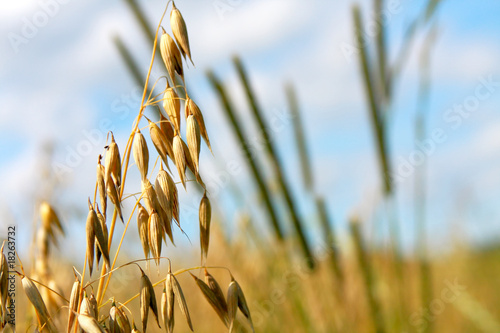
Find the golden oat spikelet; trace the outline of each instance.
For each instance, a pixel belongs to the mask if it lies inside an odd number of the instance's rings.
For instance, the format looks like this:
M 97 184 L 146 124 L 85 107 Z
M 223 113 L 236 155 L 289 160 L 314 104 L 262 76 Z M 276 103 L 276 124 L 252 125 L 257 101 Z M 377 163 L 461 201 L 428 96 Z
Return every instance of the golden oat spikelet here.
M 108 232 L 107 227 L 105 223 L 104 218 L 100 212 L 96 214 L 94 210 L 96 218 L 97 216 L 97 221 L 95 224 L 95 231 L 94 229 L 96 240 L 96 244 L 99 251 L 103 258 L 106 265 L 109 270 L 110 268 L 110 260 L 108 248 Z M 99 257 L 97 263 L 99 266 Z
M 185 181 L 186 182 L 185 176 L 186 162 L 186 158 L 182 138 L 178 135 L 176 135 L 173 140 L 173 144 L 174 160 L 176 166 L 183 186 L 184 186 L 185 189 L 186 187 Z
M 185 105 L 185 110 L 186 118 L 190 115 L 194 116 L 199 126 L 200 132 L 200 133 L 206 143 L 208 148 L 212 153 L 210 142 L 207 131 L 205 125 L 204 119 L 200 109 L 199 108 L 196 104 L 191 98 L 187 97 Z
M 164 294 L 165 298 L 163 305 L 164 307 L 162 310 L 164 324 L 166 329 L 169 333 L 173 332 L 175 322 L 174 311 L 174 307 L 175 299 L 173 283 L 173 275 L 171 271 L 171 266 L 169 261 L 168 273 L 166 278 Z
M 173 6 L 170 16 L 170 21 L 171 27 L 174 37 L 178 44 L 181 52 L 185 59 L 186 53 L 192 63 L 194 66 L 194 62 L 192 61 L 189 43 L 188 34 L 185 22 L 180 12 L 175 5 L 174 1 Z
M 131 333 L 132 329 L 129 322 L 128 318 L 124 312 L 120 308 L 116 307 L 114 300 L 110 309 L 109 318 L 109 327 L 110 333 Z
M 221 290 L 220 292 L 222 295 L 222 299 L 217 295 L 209 284 L 198 278 L 191 273 L 190 273 L 205 298 L 215 311 L 219 317 L 226 327 L 228 327 L 228 319 L 227 306 L 226 301 Z
M 157 125 L 153 122 L 146 118 L 148 120 L 149 126 L 150 135 L 152 142 L 161 158 L 163 162 L 167 167 L 169 169 L 167 157 L 168 155 L 173 160 L 173 152 L 172 148 L 171 143 L 165 135 Z
M 73 284 L 71 291 L 68 308 L 68 318 L 67 333 L 70 333 L 74 325 L 76 312 L 78 308 L 79 300 L 80 282 L 78 278 L 75 273 L 75 281 Z
M 107 182 L 107 192 L 108 196 L 114 205 L 122 222 L 123 224 L 124 220 L 121 208 L 121 202 L 119 198 L 118 188 L 113 179 L 114 178 L 110 178 Z
M 121 162 L 119 150 L 118 146 L 115 141 L 114 136 L 112 132 L 110 132 L 111 136 L 111 143 L 107 147 L 107 151 L 105 161 L 105 182 L 109 182 L 110 178 L 113 178 L 117 188 L 119 188 L 121 184 Z
M 155 318 L 159 328 L 161 328 L 158 317 L 158 310 L 153 286 L 150 280 L 143 270 L 139 267 L 141 271 L 141 280 L 140 303 L 140 307 L 141 319 L 143 328 L 143 332 L 146 332 L 149 310 L 150 308 L 155 316 Z
M 95 309 L 88 297 L 86 293 L 87 292 L 84 292 L 84 296 L 80 305 L 80 314 L 83 315 L 89 316 L 95 318 L 97 317 L 97 312 L 96 314 Z
M 166 212 L 169 217 L 172 217 L 173 213 L 171 197 L 169 196 L 170 192 L 169 186 L 169 182 L 172 181 L 170 175 L 164 169 L 160 167 L 155 182 L 155 190 L 158 201 L 162 209 Z
M 25 276 L 24 276 L 21 281 L 25 293 L 28 299 L 34 308 L 39 322 L 40 326 L 46 328 L 50 332 L 57 332 L 57 329 L 55 328 L 46 306 L 39 291 L 34 282 Z
M 189 115 L 187 119 L 186 126 L 186 137 L 190 155 L 195 169 L 195 174 L 198 174 L 199 170 L 199 165 L 200 143 L 200 129 L 198 123 L 195 119 L 193 115 Z
M 175 42 L 169 34 L 162 28 L 162 35 L 160 39 L 160 49 L 161 55 L 170 78 L 173 86 L 175 87 L 175 72 L 181 77 L 184 83 L 182 60 L 180 52 Z
M 160 126 L 161 130 L 167 139 L 170 147 L 172 146 L 172 142 L 175 135 L 173 126 L 172 122 L 168 119 L 160 112 Z M 170 152 L 169 155 L 170 157 Z
M 92 276 L 94 261 L 94 251 L 96 235 L 96 228 L 99 223 L 97 215 L 93 209 L 89 198 L 89 211 L 87 216 L 86 227 L 86 234 L 87 246 L 86 251 L 88 264 L 89 268 L 90 276 Z
M 206 191 L 205 191 L 200 203 L 199 210 L 200 239 L 201 254 L 203 263 L 207 263 L 206 262 L 209 246 L 210 235 L 211 213 L 211 206 L 210 201 L 207 196 Z
M 149 217 L 148 223 L 149 237 L 149 242 L 152 254 L 155 259 L 154 260 L 157 266 L 159 266 L 161 253 L 162 241 L 162 225 L 158 214 L 154 209 Z
M 105 218 L 106 216 L 107 204 L 107 192 L 105 182 L 105 169 L 101 162 L 102 157 L 103 156 L 99 155 L 96 173 L 97 177 L 97 184 L 99 192 L 99 196 L 102 208 L 103 208 L 103 214 Z
M 149 153 L 146 141 L 139 129 L 134 135 L 133 154 L 134 160 L 140 172 L 142 179 L 146 179 L 148 171 L 149 157 Z
M 255 332 L 249 309 L 244 295 L 242 290 L 240 286 L 231 274 L 231 281 L 228 289 L 227 296 L 228 315 L 229 321 L 229 332 L 232 332 L 234 328 L 234 322 L 236 317 L 236 313 L 239 308 L 242 313 L 246 316 L 248 320 L 253 332 Z
M 164 93 L 163 100 L 163 106 L 167 115 L 168 115 L 170 121 L 173 125 L 176 132 L 180 133 L 181 120 L 180 117 L 180 108 L 181 108 L 179 96 L 173 88 L 169 86 L 167 81 L 167 86 Z
M 174 274 L 172 274 L 169 264 L 169 270 L 167 274 L 166 283 L 167 294 L 167 298 L 173 293 L 179 304 L 179 307 L 185 318 L 189 328 L 193 331 L 192 323 L 186 301 L 183 292 L 179 283 Z M 172 296 L 172 308 L 174 302 Z M 173 329 L 173 318 L 172 320 L 172 331 Z M 172 311 L 172 319 L 173 317 L 173 308 Z
M 54 229 L 58 229 L 64 236 L 64 230 L 56 213 L 52 206 L 48 202 L 44 201 L 40 204 L 39 212 L 43 229 L 46 230 L 51 239 L 53 243 L 57 246 L 57 240 L 55 234 Z
M 100 212 L 98 204 L 96 202 L 96 211 L 99 222 L 102 232 L 103 236 L 103 240 L 105 244 L 105 248 L 108 249 L 108 229 L 106 223 L 105 217 Z M 97 263 L 99 264 L 101 254 L 100 246 L 96 246 L 97 254 Z
M 138 206 L 137 222 L 140 240 L 142 245 L 145 257 L 146 258 L 150 257 L 149 256 L 150 250 L 149 242 L 148 227 L 149 215 L 146 209 L 139 203 Z
M 87 333 L 106 333 L 106 331 L 99 325 L 98 321 L 94 317 L 83 314 L 79 314 L 81 315 L 78 315 L 78 322 L 82 330 Z

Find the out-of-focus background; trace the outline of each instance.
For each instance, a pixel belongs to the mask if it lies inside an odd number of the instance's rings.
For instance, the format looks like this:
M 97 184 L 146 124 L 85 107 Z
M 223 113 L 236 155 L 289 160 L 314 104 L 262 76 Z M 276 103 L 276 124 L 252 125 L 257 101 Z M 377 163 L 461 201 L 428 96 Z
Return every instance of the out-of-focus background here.
M 383 250 L 392 245 L 395 220 L 400 255 L 407 260 L 409 280 L 415 279 L 420 227 L 424 223 L 426 256 L 436 263 L 434 297 L 439 298 L 446 281 L 466 280 L 473 267 L 449 271 L 441 260 L 468 257 L 479 251 L 493 251 L 500 238 L 500 114 L 500 46 L 498 42 L 500 5 L 496 1 L 466 2 L 438 1 L 384 1 L 378 10 L 372 1 L 358 1 L 362 20 L 362 48 L 356 42 L 352 1 L 179 0 L 175 2 L 187 24 L 194 64 L 186 66 L 186 85 L 203 112 L 214 153 L 202 146 L 200 167 L 216 213 L 215 227 L 224 239 L 246 248 L 234 240 L 253 231 L 266 245 L 276 241 L 263 200 L 237 137 L 207 73 L 213 73 L 223 84 L 245 131 L 246 139 L 272 199 L 286 238 L 297 239 L 288 204 L 254 117 L 232 57 L 239 56 L 265 120 L 293 205 L 305 232 L 305 238 L 312 250 L 323 250 L 325 235 L 315 198 L 323 199 L 336 237 L 334 248 L 340 257 L 352 250 L 350 220 L 359 219 L 366 247 L 380 249 L 381 254 L 374 255 L 383 267 L 390 266 Z M 123 56 L 123 47 L 130 54 L 143 78 L 147 74 L 152 46 L 136 16 L 139 10 L 147 20 L 146 25 L 154 31 L 166 1 L 115 1 L 21 0 L 0 2 L 0 235 L 6 232 L 7 225 L 17 224 L 18 252 L 27 257 L 40 200 L 49 200 L 58 210 L 68 235 L 60 241 L 64 259 L 77 265 L 84 260 L 85 237 L 83 237 L 88 197 L 93 197 L 97 156 L 103 153 L 108 131 L 112 130 L 119 147 L 124 147 L 141 103 L 142 88 L 132 76 Z M 427 323 L 440 322 L 437 312 L 447 313 L 452 319 L 441 319 L 440 329 L 447 329 L 447 323 L 466 323 L 467 331 L 494 331 L 500 320 L 493 301 L 477 307 L 488 287 L 495 290 L 493 275 L 478 293 L 461 297 L 465 305 L 452 305 L 442 300 L 443 309 L 435 310 L 428 304 L 409 306 L 413 309 L 429 308 L 433 320 L 417 317 Z M 188 191 L 181 190 L 181 220 L 190 241 L 176 230 L 177 248 L 166 249 L 179 256 L 184 250 L 197 252 L 199 193 L 188 186 Z M 382 128 L 392 189 L 384 192 L 380 153 L 359 54 L 366 54 Z M 381 97 L 379 34 L 383 32 L 386 72 L 393 74 L 390 97 Z M 306 309 L 299 310 L 309 323 L 297 331 L 330 331 L 328 325 L 313 323 L 329 317 L 319 311 L 310 314 Z M 132 165 L 125 193 L 140 192 L 139 174 Z M 130 256 L 141 252 L 137 234 L 127 235 L 133 244 L 125 249 Z M 302 126 L 306 160 L 297 143 L 297 119 Z M 300 116 L 292 112 L 287 87 L 292 87 Z M 152 71 L 153 80 L 165 74 L 159 58 Z M 213 242 L 211 251 L 220 259 L 228 249 Z M 488 275 L 494 270 L 487 261 L 477 269 L 478 274 Z M 312 181 L 307 183 L 301 160 L 309 161 Z M 422 321 L 410 321 L 399 328 L 414 332 Z M 391 285 L 382 283 L 378 293 L 383 295 Z M 300 241 L 290 243 L 300 257 Z M 258 314 L 264 306 L 255 301 L 252 306 Z M 273 313 L 288 313 L 274 303 Z M 126 214 L 133 202 L 124 202 Z M 153 107 L 145 112 L 153 118 Z

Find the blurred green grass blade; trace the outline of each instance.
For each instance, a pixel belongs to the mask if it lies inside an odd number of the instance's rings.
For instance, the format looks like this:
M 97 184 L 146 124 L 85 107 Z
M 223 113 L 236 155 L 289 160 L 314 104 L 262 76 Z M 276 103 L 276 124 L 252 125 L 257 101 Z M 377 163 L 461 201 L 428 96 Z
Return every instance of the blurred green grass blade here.
M 138 4 L 136 0 L 125 0 L 125 1 L 131 10 L 136 20 L 139 24 L 144 34 L 146 39 L 151 44 L 151 48 L 154 44 L 155 36 L 156 33 L 155 30 Z M 160 59 L 160 53 L 159 42 L 156 49 L 156 56 Z
M 135 0 L 125 0 L 125 1 L 133 13 L 135 18 L 139 24 L 141 28 L 141 29 L 145 35 L 147 41 L 148 41 L 153 45 L 155 37 L 155 32 L 151 27 L 148 20 L 144 14 L 141 8 L 140 8 Z
M 372 270 L 362 237 L 360 227 L 360 221 L 354 219 L 349 222 L 351 235 L 353 241 L 358 262 L 360 267 L 363 280 L 366 290 L 366 294 L 374 327 L 376 333 L 381 333 L 385 332 L 383 315 L 381 306 L 376 293 L 375 283 Z
M 380 85 L 381 95 L 385 106 L 389 99 L 389 86 L 387 78 L 387 68 L 386 41 L 385 22 L 383 22 L 383 16 L 382 18 L 384 1 L 382 0 L 374 0 L 375 14 L 376 15 L 375 22 L 377 22 L 376 40 L 376 44 L 378 65 L 378 70 L 380 78 Z
M 415 217 L 417 244 L 417 254 L 420 270 L 420 282 L 421 304 L 424 307 L 431 303 L 433 298 L 431 267 L 427 257 L 426 212 L 426 196 L 427 164 L 426 161 L 415 171 L 415 181 L 414 185 L 415 195 Z M 427 35 L 420 56 L 420 77 L 417 107 L 415 119 L 415 142 L 423 142 L 426 137 L 426 125 L 429 108 L 430 80 L 430 61 L 431 49 L 435 42 L 437 34 L 436 24 Z M 428 333 L 433 332 L 433 324 L 430 320 L 424 331 Z
M 372 72 L 369 65 L 366 46 L 363 42 L 363 27 L 361 19 L 361 15 L 359 7 L 356 5 L 353 9 L 354 28 L 358 51 L 359 49 L 359 60 L 364 84 L 367 97 L 370 114 L 370 119 L 375 133 L 377 150 L 381 169 L 384 188 L 384 194 L 388 195 L 392 193 L 392 185 L 390 177 L 390 173 L 384 127 L 375 93 L 374 85 L 374 81 L 372 78 Z
M 327 251 L 329 251 L 331 260 L 331 265 L 336 278 L 339 289 L 342 292 L 344 281 L 344 276 L 336 247 L 337 242 L 335 233 L 328 215 L 327 208 L 324 199 L 318 196 L 315 198 L 316 208 L 319 214 L 319 219 L 320 221 L 325 244 L 327 247 Z
M 144 86 L 145 80 L 142 74 L 140 69 L 138 67 L 136 62 L 135 62 L 131 53 L 125 45 L 122 39 L 118 36 L 113 37 L 113 41 L 120 54 L 121 57 L 125 63 L 126 66 L 133 78 L 135 82 L 138 86 Z
M 254 118 L 264 139 L 265 147 L 279 186 L 283 195 L 289 212 L 291 217 L 292 223 L 299 241 L 300 245 L 305 256 L 309 267 L 314 269 L 314 258 L 305 234 L 303 223 L 297 211 L 298 206 L 292 196 L 292 192 L 284 176 L 283 168 L 278 157 L 276 149 L 269 134 L 268 126 L 266 126 L 263 114 L 258 104 L 255 96 L 240 58 L 236 56 L 233 58 L 233 62 L 236 68 L 239 77 L 242 83 Z
M 271 226 L 274 231 L 276 237 L 279 241 L 283 239 L 283 233 L 279 224 L 276 212 L 270 199 L 269 191 L 265 185 L 264 178 L 256 164 L 256 161 L 253 159 L 245 138 L 240 121 L 237 118 L 233 107 L 226 92 L 219 79 L 215 76 L 213 72 L 209 71 L 207 75 L 210 82 L 213 87 L 218 94 L 226 117 L 230 123 L 233 130 L 236 135 L 241 146 L 245 153 L 247 163 L 251 170 L 259 191 L 259 193 L 264 202 L 271 224 Z
M 291 112 L 293 121 L 294 128 L 294 132 L 295 140 L 299 154 L 300 161 L 304 186 L 308 191 L 312 192 L 313 188 L 313 180 L 311 164 L 306 142 L 302 120 L 299 109 L 297 100 L 297 96 L 294 88 L 292 84 L 288 84 L 285 89 L 290 112 Z
M 126 46 L 123 41 L 118 35 L 113 38 L 113 42 L 118 50 L 120 55 L 129 71 L 135 82 L 138 87 L 144 87 L 145 82 L 145 78 L 143 77 L 142 73 L 134 59 L 131 52 Z M 152 118 L 156 121 L 159 117 L 159 114 L 155 114 L 156 118 Z M 149 87 L 147 91 L 147 97 L 151 93 Z M 160 112 L 159 107 L 158 105 L 158 112 Z

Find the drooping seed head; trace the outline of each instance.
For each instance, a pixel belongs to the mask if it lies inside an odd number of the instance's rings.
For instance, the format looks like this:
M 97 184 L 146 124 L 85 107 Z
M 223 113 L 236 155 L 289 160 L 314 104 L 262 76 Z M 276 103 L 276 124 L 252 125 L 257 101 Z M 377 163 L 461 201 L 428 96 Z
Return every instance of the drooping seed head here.
M 195 173 L 196 175 L 199 171 L 199 162 L 200 146 L 201 140 L 200 133 L 200 129 L 196 120 L 193 115 L 189 115 L 187 119 L 186 135 L 188 147 L 189 149 L 190 155 L 194 165 Z
M 171 36 L 163 30 L 163 32 L 160 41 L 160 49 L 161 55 L 170 78 L 173 86 L 175 86 L 175 72 L 184 80 L 183 73 L 182 60 L 180 52 Z
M 158 317 L 158 310 L 155 296 L 154 289 L 150 280 L 141 269 L 141 284 L 140 301 L 140 305 L 141 319 L 143 327 L 143 331 L 146 332 L 148 316 L 149 311 L 150 307 L 155 317 L 156 321 L 159 327 L 161 328 Z
M 180 133 L 181 120 L 180 117 L 180 101 L 179 97 L 174 89 L 167 84 L 167 87 L 164 93 L 163 100 L 163 106 L 168 116 L 170 121 L 173 125 L 176 132 Z
M 108 149 L 106 154 L 105 163 L 105 180 L 107 183 L 112 176 L 115 183 L 118 188 L 119 188 L 121 184 L 121 162 L 119 150 L 118 146 L 115 141 L 114 136 L 112 132 L 110 132 L 111 136 L 111 142 L 108 146 Z
M 192 274 L 190 273 L 205 298 L 215 311 L 223 323 L 228 327 L 228 318 L 227 307 L 226 302 L 223 295 L 222 296 L 223 301 L 215 294 L 213 289 L 206 283 Z
M 149 154 L 146 141 L 139 129 L 135 134 L 134 139 L 133 150 L 133 154 L 134 160 L 140 172 L 142 179 L 146 179 L 148 171 L 149 158 Z
M 96 234 L 95 232 L 98 227 L 99 223 L 98 218 L 95 211 L 93 210 L 89 199 L 89 211 L 87 216 L 86 227 L 86 234 L 87 246 L 86 251 L 90 275 L 91 276 L 93 271 L 94 257 L 94 250 Z
M 40 325 L 40 326 L 44 326 L 51 332 L 56 332 L 57 330 L 55 328 L 46 306 L 38 289 L 34 283 L 28 278 L 24 276 L 21 281 L 25 293 L 30 302 L 34 308 L 36 312 Z
M 172 142 L 175 135 L 173 125 L 171 121 L 165 117 L 164 117 L 162 113 L 160 113 L 160 126 L 161 130 L 167 139 L 168 141 L 168 146 L 172 147 Z M 170 157 L 170 152 L 169 155 Z
M 169 273 L 171 280 L 173 292 L 176 297 L 180 309 L 183 314 L 190 329 L 193 331 L 193 328 L 192 323 L 186 301 L 183 292 L 179 283 L 175 276 L 171 273 Z
M 107 187 L 107 193 L 110 199 L 115 206 L 115 207 L 122 222 L 123 224 L 124 222 L 123 216 L 122 212 L 121 207 L 121 202 L 119 198 L 118 188 L 112 178 L 110 178 L 110 180 L 106 183 Z
M 176 7 L 174 3 L 170 16 L 171 28 L 174 36 L 179 46 L 181 52 L 184 58 L 185 58 L 186 53 L 189 58 L 191 62 L 194 66 L 194 64 L 191 58 L 191 55 L 187 30 L 185 22 L 180 12 Z
M 206 128 L 202 112 L 196 104 L 191 98 L 187 97 L 186 102 L 185 108 L 186 118 L 190 115 L 194 116 L 198 124 L 200 129 L 200 133 L 207 145 L 210 151 L 212 152 L 210 142 Z
M 156 124 L 148 119 L 149 124 L 150 136 L 153 143 L 158 153 L 167 167 L 168 169 L 168 163 L 167 156 L 170 156 L 171 159 L 173 159 L 173 153 L 171 145 L 168 139 Z
M 149 244 L 148 225 L 149 215 L 144 207 L 139 203 L 138 206 L 137 222 L 138 226 L 139 235 L 143 249 L 145 257 L 145 258 L 149 258 L 150 248 Z
M 181 181 L 184 187 L 186 189 L 185 180 L 186 157 L 184 151 L 183 142 L 180 136 L 178 135 L 174 137 L 173 141 L 173 145 L 174 161 L 176 165 Z
M 78 322 L 81 328 L 84 332 L 91 333 L 105 333 L 104 329 L 100 326 L 96 318 L 84 314 L 80 314 L 79 316 L 78 314 Z
M 42 228 L 46 230 L 51 239 L 53 244 L 57 246 L 57 240 L 55 234 L 54 229 L 58 229 L 64 236 L 64 230 L 56 213 L 52 206 L 48 202 L 44 201 L 40 205 L 39 209 L 42 226 Z
M 155 259 L 154 260 L 158 267 L 160 261 L 162 242 L 162 227 L 160 219 L 158 214 L 154 209 L 149 217 L 148 225 L 149 233 L 149 242 L 151 249 L 152 254 Z
M 211 213 L 211 205 L 205 191 L 200 203 L 199 212 L 200 237 L 200 243 L 202 258 L 203 262 L 206 262 L 209 246 L 210 235 Z
M 101 163 L 101 155 L 99 155 L 97 167 L 97 182 L 99 193 L 99 195 L 104 217 L 106 217 L 107 203 L 107 197 L 106 193 L 107 193 L 105 182 L 105 169 L 103 165 Z
M 72 329 L 74 325 L 75 319 L 75 313 L 77 312 L 79 301 L 80 282 L 77 276 L 75 279 L 76 280 L 73 284 L 71 291 L 68 308 L 68 318 L 67 333 L 71 332 Z

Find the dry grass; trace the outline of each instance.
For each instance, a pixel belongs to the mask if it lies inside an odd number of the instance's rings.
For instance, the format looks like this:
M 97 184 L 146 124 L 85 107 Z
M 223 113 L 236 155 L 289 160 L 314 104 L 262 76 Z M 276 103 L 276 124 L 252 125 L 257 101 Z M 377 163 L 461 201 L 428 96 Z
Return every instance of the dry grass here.
M 494 287 L 500 270 L 498 249 L 480 252 L 459 248 L 444 257 L 402 257 L 398 251 L 398 234 L 393 234 L 395 243 L 387 248 L 372 247 L 365 239 L 363 221 L 351 220 L 349 235 L 342 242 L 332 227 L 323 198 L 316 193 L 298 109 L 293 89 L 287 88 L 291 108 L 295 115 L 294 124 L 303 175 L 305 193 L 300 193 L 300 200 L 311 199 L 317 210 L 317 220 L 324 238 L 318 253 L 306 236 L 308 226 L 301 217 L 280 161 L 278 149 L 267 136 L 265 148 L 289 219 L 281 219 L 262 169 L 254 159 L 247 160 L 262 199 L 274 238 L 268 239 L 263 232 L 254 230 L 250 213 L 230 241 L 221 229 L 222 222 L 213 215 L 211 201 L 201 176 L 199 161 L 200 150 L 211 147 L 202 111 L 187 93 L 183 67 L 187 57 L 192 62 L 186 24 L 178 8 L 172 3 L 170 22 L 173 38 L 164 29 L 158 37 L 163 17 L 154 35 L 153 52 L 140 109 L 125 147 L 110 134 L 103 164 L 98 156 L 95 191 L 89 198 L 86 231 L 86 257 L 81 269 L 63 261 L 53 250 L 65 232 L 54 207 L 44 201 L 40 206 L 40 224 L 34 231 L 34 254 L 30 261 L 30 268 L 21 266 L 15 272 L 20 276 L 24 295 L 16 299 L 17 309 L 30 309 L 24 313 L 18 312 L 17 331 L 39 332 L 117 332 L 189 332 L 443 332 L 499 332 L 500 322 L 496 309 L 500 307 L 500 296 Z M 378 152 L 384 196 L 389 201 L 394 192 L 389 180 L 390 166 L 385 128 L 381 120 L 391 97 L 391 77 L 399 67 L 387 62 L 383 26 L 375 42 L 375 62 L 361 47 L 360 62 Z M 188 189 L 187 182 L 195 183 L 201 191 L 192 194 L 200 197 L 199 214 L 200 248 L 178 258 L 161 256 L 168 242 L 174 244 L 174 227 L 182 231 L 178 186 Z M 209 78 L 220 97 L 224 111 L 244 149 L 247 136 L 222 83 L 210 72 Z M 141 189 L 137 192 L 132 210 L 128 216 L 123 216 L 122 205 L 131 154 L 140 173 Z M 256 124 L 263 130 L 266 126 L 264 113 L 257 102 L 241 60 L 235 57 L 234 64 L 244 88 Z M 158 38 L 160 52 L 168 76 L 164 91 L 149 90 L 149 77 L 155 57 Z M 127 257 L 119 250 L 130 245 L 125 237 L 131 222 L 135 223 L 144 255 Z M 0 314 L 4 319 L 8 302 L 7 287 L 8 268 L 3 245 L 0 272 Z M 358 36 L 363 29 L 361 10 L 355 6 L 353 17 Z M 147 107 L 159 110 L 159 122 L 152 121 L 143 115 Z M 139 126 L 148 125 L 150 139 L 155 149 L 150 150 Z M 284 222 L 289 222 L 295 237 L 286 236 Z M 179 268 L 191 262 L 196 263 L 201 259 L 200 266 Z M 3 320 L 1 324 L 6 331 L 12 328 Z M 125 284 L 123 288 L 114 288 L 114 282 Z M 382 1 L 375 0 L 376 8 L 382 8 Z M 210 246 L 210 265 L 207 261 Z
M 76 280 L 71 285 L 64 281 L 54 281 L 54 276 L 50 270 L 50 246 L 57 244 L 56 230 L 64 231 L 53 206 L 45 202 L 40 205 L 41 225 L 35 245 L 39 254 L 35 259 L 35 268 L 27 275 L 22 264 L 16 273 L 22 277 L 23 289 L 36 314 L 36 320 L 29 320 L 29 316 L 20 320 L 27 326 L 22 328 L 50 332 L 78 332 L 78 327 L 86 332 L 137 332 L 134 313 L 140 313 L 141 328 L 146 333 L 150 309 L 159 328 L 160 324 L 155 288 L 165 283 L 161 306 L 166 331 L 172 332 L 174 327 L 174 306 L 175 300 L 189 327 L 193 330 L 188 304 L 176 275 L 188 272 L 199 267 L 187 268 L 172 274 L 171 259 L 162 256 L 162 243 L 169 239 L 173 244 L 172 221 L 180 228 L 179 203 L 176 187 L 182 184 L 186 189 L 186 182 L 191 181 L 191 175 L 185 172 L 189 168 L 199 186 L 205 188 L 199 172 L 199 156 L 201 148 L 201 136 L 210 145 L 201 110 L 189 97 L 185 100 L 178 96 L 188 96 L 185 84 L 182 56 L 192 61 L 185 21 L 173 2 L 170 16 L 172 29 L 175 40 L 163 29 L 160 44 L 161 53 L 168 75 L 166 89 L 159 94 L 148 93 L 149 79 L 156 52 L 158 33 L 169 5 L 169 1 L 156 32 L 150 68 L 147 74 L 141 106 L 122 156 L 118 145 L 111 131 L 106 149 L 104 167 L 98 157 L 96 184 L 93 200 L 89 199 L 85 234 L 86 240 L 85 261 L 81 270 L 75 269 Z M 139 271 L 140 287 L 130 299 L 108 292 L 109 285 L 117 271 L 124 269 L 131 265 L 138 265 Z M 117 267 L 116 263 L 130 223 L 136 209 L 139 235 L 145 255 Z M 121 209 L 131 153 L 141 176 L 142 189 L 130 214 L 126 220 Z M 200 205 L 200 217 L 202 261 L 206 262 L 209 245 L 211 210 L 206 190 Z M 150 157 L 147 143 L 139 127 L 142 118 L 146 118 L 149 126 L 151 139 L 159 155 L 151 170 L 149 161 Z M 6 325 L 6 262 L 3 255 L 0 280 L 2 307 L 1 328 Z M 163 263 L 168 261 L 168 271 L 164 279 L 151 277 L 140 266 L 149 267 L 149 259 L 153 260 L 159 274 Z M 161 123 L 152 122 L 144 116 L 145 108 L 154 106 L 158 108 L 161 115 Z M 117 217 L 124 223 L 122 236 L 115 253 L 110 253 L 115 237 Z M 181 104 L 185 104 L 185 116 L 187 145 L 182 137 Z M 176 167 L 180 183 L 173 182 L 174 175 L 169 174 L 168 158 Z M 125 312 L 132 308 L 134 302 L 139 302 L 140 312 L 130 312 L 130 321 Z M 241 288 L 237 288 L 237 301 L 244 299 Z M 98 192 L 102 214 L 96 202 Z M 211 276 L 211 286 L 218 285 Z M 68 301 L 61 294 L 71 294 Z M 164 95 L 162 101 L 152 97 Z M 177 75 L 182 79 L 182 84 L 178 85 Z M 107 209 L 113 209 L 112 217 L 108 214 Z M 107 206 L 108 198 L 114 207 Z M 150 179 L 156 179 L 154 187 Z M 163 164 L 167 167 L 168 171 L 163 169 Z

